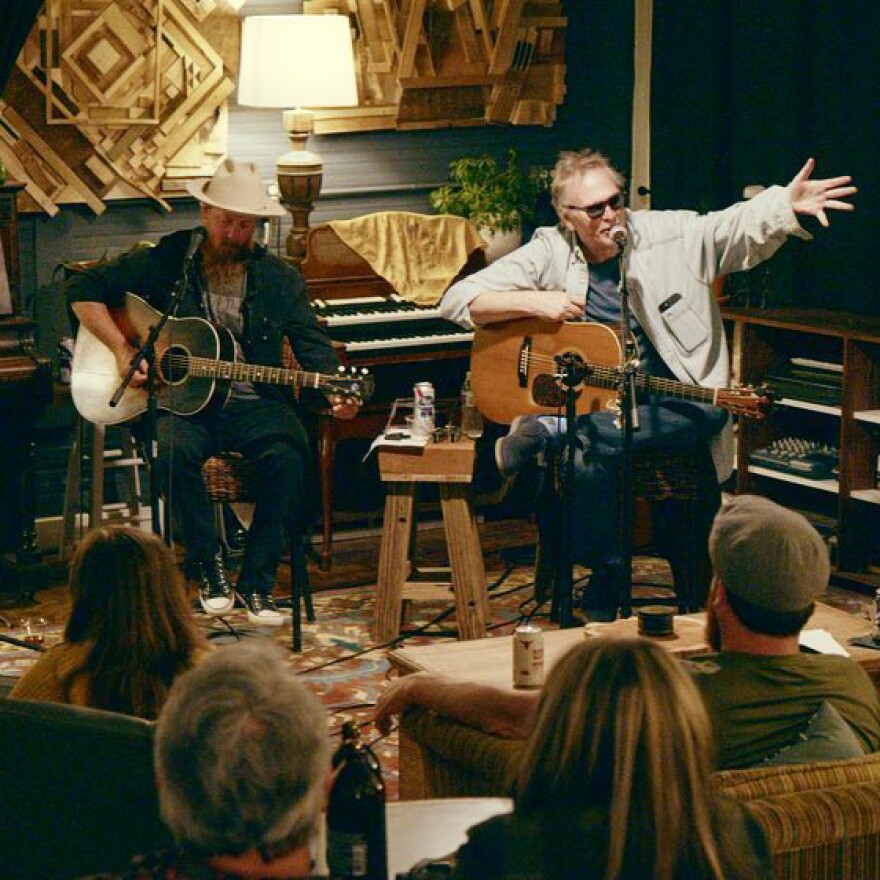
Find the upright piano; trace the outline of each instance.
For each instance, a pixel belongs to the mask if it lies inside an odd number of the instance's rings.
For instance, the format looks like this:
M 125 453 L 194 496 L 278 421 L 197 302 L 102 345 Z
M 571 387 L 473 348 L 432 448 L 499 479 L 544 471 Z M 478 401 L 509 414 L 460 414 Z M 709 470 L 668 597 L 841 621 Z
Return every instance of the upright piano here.
M 0 390 L 0 557 L 4 568 L 16 572 L 17 566 L 35 561 L 34 494 L 32 472 L 32 451 L 36 426 L 52 396 L 51 363 L 35 351 L 35 321 L 23 315 L 16 197 L 24 185 L 8 182 L 0 186 L 0 246 L 3 258 L 0 262 Z M 3 577 L 5 589 L 8 579 Z
M 376 394 L 355 420 L 345 422 L 321 417 L 317 433 L 323 514 L 322 562 L 329 564 L 332 541 L 333 478 L 336 442 L 350 438 L 373 439 L 384 427 L 395 399 L 411 397 L 415 382 L 432 381 L 437 398 L 456 398 L 468 369 L 473 334 L 442 318 L 437 309 L 418 306 L 402 298 L 389 282 L 377 274 L 366 261 L 340 239 L 330 226 L 322 224 L 309 231 L 302 269 L 315 310 L 339 349 L 344 363 L 369 368 L 375 377 Z M 484 251 L 475 250 L 457 277 L 462 277 L 485 266 Z

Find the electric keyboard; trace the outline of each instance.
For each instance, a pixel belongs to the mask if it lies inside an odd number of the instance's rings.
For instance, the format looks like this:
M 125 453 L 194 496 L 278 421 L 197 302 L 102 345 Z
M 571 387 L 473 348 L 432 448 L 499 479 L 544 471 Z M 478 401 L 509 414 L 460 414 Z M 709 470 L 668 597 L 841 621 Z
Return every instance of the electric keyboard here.
M 358 297 L 340 301 L 314 300 L 313 304 L 320 321 L 325 325 L 331 338 L 345 345 L 346 352 L 350 353 L 417 348 L 437 348 L 466 345 L 472 341 L 473 333 L 443 318 L 437 308 L 419 306 L 396 295 L 385 297 Z
M 313 300 L 313 308 L 321 321 L 327 328 L 357 324 L 370 324 L 397 321 L 415 321 L 427 319 L 441 319 L 440 311 L 435 307 L 420 306 L 394 294 L 388 297 L 357 297 L 341 301 Z

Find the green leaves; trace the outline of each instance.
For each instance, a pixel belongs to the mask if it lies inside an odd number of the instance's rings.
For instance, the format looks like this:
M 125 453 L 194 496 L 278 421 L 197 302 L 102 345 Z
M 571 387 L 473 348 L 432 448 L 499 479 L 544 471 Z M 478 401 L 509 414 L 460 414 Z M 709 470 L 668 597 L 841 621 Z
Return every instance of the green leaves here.
M 520 163 L 517 150 L 510 148 L 506 164 L 502 168 L 494 156 L 487 154 L 457 159 L 449 164 L 449 174 L 452 184 L 442 186 L 428 194 L 431 204 L 438 212 L 451 214 L 468 218 L 477 226 L 500 232 L 508 232 L 519 228 L 523 222 L 533 219 L 539 194 L 550 187 L 551 173 L 547 167 L 537 166 L 525 171 Z

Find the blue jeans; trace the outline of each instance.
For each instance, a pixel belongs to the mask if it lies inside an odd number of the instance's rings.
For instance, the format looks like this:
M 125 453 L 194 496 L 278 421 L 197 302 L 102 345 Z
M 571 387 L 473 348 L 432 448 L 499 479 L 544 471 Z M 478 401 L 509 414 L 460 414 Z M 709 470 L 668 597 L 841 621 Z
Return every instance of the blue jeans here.
M 574 461 L 573 534 L 572 561 L 592 569 L 621 556 L 622 544 L 618 528 L 621 490 L 620 479 L 622 432 L 614 423 L 614 413 L 603 411 L 577 418 L 576 431 L 579 448 L 575 450 Z M 711 464 L 707 441 L 727 423 L 727 411 L 714 406 L 667 398 L 657 398 L 638 407 L 639 430 L 633 432 L 632 450 L 634 455 L 659 450 L 693 453 L 695 470 L 707 471 Z M 566 419 L 549 416 L 536 416 L 550 435 L 545 451 L 548 460 L 555 458 L 564 447 Z M 558 511 L 552 511 L 541 504 L 538 515 L 539 528 L 556 528 Z M 705 518 L 710 523 L 717 503 L 707 498 L 708 511 Z

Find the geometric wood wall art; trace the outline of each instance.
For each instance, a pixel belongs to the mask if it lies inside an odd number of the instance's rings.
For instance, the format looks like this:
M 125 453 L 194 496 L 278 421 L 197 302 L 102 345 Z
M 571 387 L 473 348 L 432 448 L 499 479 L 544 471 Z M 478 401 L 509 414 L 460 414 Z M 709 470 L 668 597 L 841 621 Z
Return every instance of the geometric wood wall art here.
M 505 123 L 519 125 L 552 125 L 565 93 L 564 33 L 567 22 L 560 2 L 551 0 L 337 0 L 304 0 L 304 12 L 317 14 L 333 11 L 348 15 L 353 26 L 360 106 L 350 109 L 316 111 L 316 133 L 385 129 L 409 129 Z
M 183 180 L 211 173 L 226 152 L 226 106 L 237 71 L 240 19 L 232 14 L 220 14 L 221 28 L 205 21 L 215 10 L 214 0 L 46 0 L 44 9 L 24 46 L 0 107 L 0 152 L 12 176 L 26 182 L 26 191 L 37 207 L 52 213 L 64 202 L 85 202 L 100 214 L 105 199 L 143 195 L 170 209 L 164 195 L 183 190 Z M 204 35 L 223 32 L 219 50 Z

